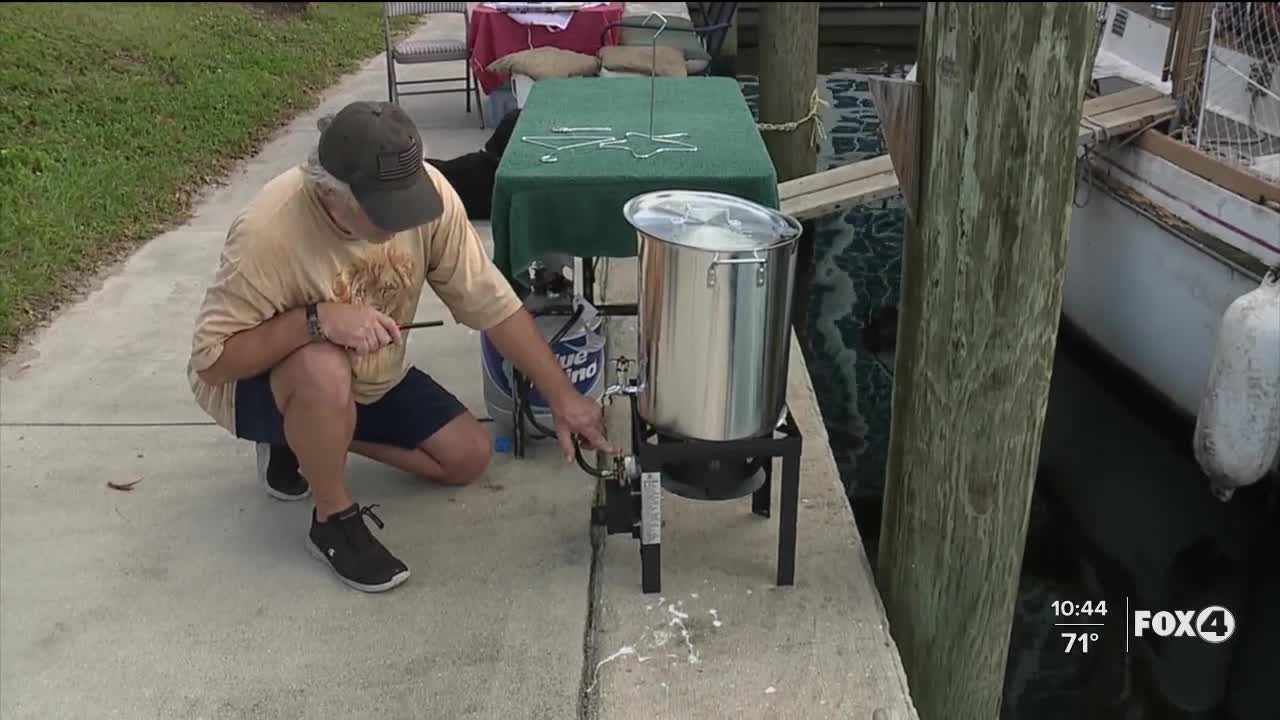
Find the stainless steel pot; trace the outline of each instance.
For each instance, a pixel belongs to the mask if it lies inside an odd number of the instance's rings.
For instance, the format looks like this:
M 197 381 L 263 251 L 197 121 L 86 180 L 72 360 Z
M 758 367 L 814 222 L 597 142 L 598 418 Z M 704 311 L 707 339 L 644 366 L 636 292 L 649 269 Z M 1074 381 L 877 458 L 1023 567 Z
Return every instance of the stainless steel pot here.
M 731 195 L 690 191 L 660 191 L 639 196 L 626 203 L 623 214 L 637 232 L 639 241 L 638 314 L 638 409 L 644 420 L 666 435 L 687 439 L 723 441 L 768 435 L 776 426 L 785 402 L 790 347 L 792 295 L 800 224 L 794 219 L 768 208 Z

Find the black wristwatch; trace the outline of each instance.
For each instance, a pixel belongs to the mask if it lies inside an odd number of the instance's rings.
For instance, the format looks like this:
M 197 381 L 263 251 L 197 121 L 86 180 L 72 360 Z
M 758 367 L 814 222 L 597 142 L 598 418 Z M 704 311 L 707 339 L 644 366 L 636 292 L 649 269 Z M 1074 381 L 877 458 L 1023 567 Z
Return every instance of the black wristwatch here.
M 306 305 L 305 310 L 308 334 L 313 341 L 325 340 L 325 337 L 319 321 L 317 304 L 311 303 Z

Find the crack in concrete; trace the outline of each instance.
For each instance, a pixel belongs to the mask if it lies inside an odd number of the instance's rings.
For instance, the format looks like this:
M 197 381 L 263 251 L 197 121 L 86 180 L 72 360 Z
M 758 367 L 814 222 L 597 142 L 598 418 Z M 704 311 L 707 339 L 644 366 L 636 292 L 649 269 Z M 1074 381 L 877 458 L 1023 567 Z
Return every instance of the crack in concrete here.
M 598 670 L 595 660 L 595 635 L 600 613 L 599 602 L 602 591 L 601 577 L 606 533 L 604 528 L 597 526 L 592 522 L 589 528 L 591 547 L 591 561 L 589 570 L 587 608 L 584 633 L 583 661 L 579 689 L 579 704 L 577 716 L 579 720 L 592 720 L 597 717 L 597 708 L 592 695 Z M 595 497 L 592 503 L 592 508 L 603 502 L 603 485 L 598 483 Z M 608 660 L 616 659 L 617 653 Z

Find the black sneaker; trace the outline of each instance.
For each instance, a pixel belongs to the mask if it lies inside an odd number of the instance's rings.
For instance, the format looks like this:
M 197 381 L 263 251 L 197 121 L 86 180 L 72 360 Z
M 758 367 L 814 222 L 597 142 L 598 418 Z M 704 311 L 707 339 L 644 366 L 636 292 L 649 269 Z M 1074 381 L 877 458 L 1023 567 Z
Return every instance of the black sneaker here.
M 259 480 L 268 495 L 282 501 L 294 501 L 304 499 L 310 496 L 311 492 L 309 485 L 299 471 L 299 463 L 294 453 L 286 446 L 276 446 L 265 443 L 257 443 L 257 464 Z
M 350 508 L 334 515 L 324 522 L 319 522 L 313 509 L 308 545 L 312 553 L 330 567 L 344 583 L 356 589 L 368 592 L 380 592 L 392 589 L 406 581 L 410 574 L 405 564 L 391 554 L 374 536 L 364 521 L 366 515 L 382 530 L 384 523 L 371 511 L 376 505 L 362 508 L 359 504 L 353 504 Z

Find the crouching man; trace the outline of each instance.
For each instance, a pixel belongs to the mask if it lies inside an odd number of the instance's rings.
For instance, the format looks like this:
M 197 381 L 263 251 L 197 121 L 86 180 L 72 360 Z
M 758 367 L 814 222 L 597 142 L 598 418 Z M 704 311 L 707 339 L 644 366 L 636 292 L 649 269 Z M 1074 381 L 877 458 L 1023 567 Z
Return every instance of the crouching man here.
M 406 364 L 405 339 L 399 327 L 413 321 L 423 287 L 429 284 L 459 323 L 488 332 L 498 349 L 527 375 L 551 405 L 562 452 L 571 460 L 575 434 L 589 447 L 614 453 L 602 431 L 601 407 L 575 390 L 528 312 L 487 255 L 455 191 L 438 171 L 425 164 L 420 134 L 403 110 L 390 103 L 356 102 L 321 123 L 319 141 L 309 160 L 271 180 L 231 224 L 214 281 L 207 291 L 196 322 L 188 374 L 196 402 L 233 436 L 257 443 L 259 474 L 269 496 L 285 500 L 314 498 L 307 547 L 348 585 L 371 593 L 391 589 L 408 579 L 410 570 L 375 538 L 364 518 L 384 527 L 380 518 L 351 498 L 344 479 L 349 451 L 432 481 L 462 485 L 481 477 L 491 458 L 491 436 L 454 396 L 423 371 Z

